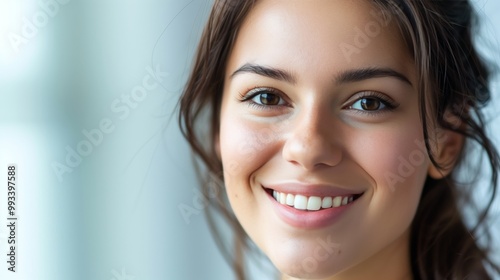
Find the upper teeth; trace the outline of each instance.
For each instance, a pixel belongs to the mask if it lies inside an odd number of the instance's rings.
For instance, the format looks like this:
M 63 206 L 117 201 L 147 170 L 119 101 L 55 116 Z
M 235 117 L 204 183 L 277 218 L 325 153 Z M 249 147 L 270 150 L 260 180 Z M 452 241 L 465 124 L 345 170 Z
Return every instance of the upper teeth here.
M 319 210 L 323 208 L 333 208 L 342 206 L 352 202 L 354 199 L 354 195 L 345 196 L 327 197 L 323 197 L 313 196 L 307 197 L 302 195 L 298 195 L 282 193 L 273 190 L 273 196 L 280 204 L 287 205 L 291 206 L 299 210 L 313 210 L 311 211 Z

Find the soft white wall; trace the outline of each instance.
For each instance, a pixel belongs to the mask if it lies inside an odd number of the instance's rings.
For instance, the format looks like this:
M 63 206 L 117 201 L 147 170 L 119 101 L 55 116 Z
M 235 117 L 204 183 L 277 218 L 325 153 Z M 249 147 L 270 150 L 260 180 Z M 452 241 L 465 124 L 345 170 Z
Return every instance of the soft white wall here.
M 191 204 L 196 183 L 187 145 L 180 135 L 174 110 L 185 79 L 201 28 L 210 8 L 210 1 L 172 0 L 101 1 L 95 0 L 30 0 L 26 1 L 0 0 L 0 155 L 0 180 L 6 182 L 4 168 L 11 163 L 18 164 L 20 188 L 19 195 L 18 274 L 7 273 L 5 262 L 0 266 L 0 279 L 43 280 L 73 279 L 92 280 L 128 279 L 126 275 L 141 279 L 232 279 L 230 271 L 223 261 L 210 237 L 201 212 L 186 223 L 178 210 L 180 203 Z M 76 149 L 78 143 L 86 139 L 81 130 L 94 131 L 105 118 L 112 122 L 114 130 L 106 134 L 78 166 L 58 177 L 51 166 L 55 162 L 66 164 L 67 148 Z M 162 71 L 160 81 L 148 80 L 158 85 L 126 115 L 111 108 L 112 104 L 131 93 L 150 73 L 148 67 Z M 37 15 L 41 15 L 42 25 L 28 31 L 29 38 L 16 48 L 10 42 L 11 33 L 23 36 L 26 20 L 31 21 Z M 5 257 L 7 232 L 3 225 L 0 229 L 0 254 Z M 6 192 L 0 191 L 0 218 L 4 224 Z M 51 15 L 43 17 L 47 12 L 40 3 L 53 3 L 48 9 Z
M 478 37 L 478 45 L 485 57 L 489 58 L 494 63 L 496 67 L 500 67 L 500 17 L 497 15 L 500 10 L 500 1 L 492 0 L 475 0 L 474 3 L 478 12 L 481 23 L 481 32 Z M 500 72 L 497 71 L 492 82 L 492 101 L 485 110 L 488 122 L 488 126 L 489 132 L 497 146 L 500 150 L 500 120 L 499 116 L 500 110 Z M 491 228 L 495 241 L 492 245 L 494 252 L 493 256 L 498 264 L 500 261 L 500 193 L 497 193 L 497 199 L 491 210 L 491 219 L 492 223 Z

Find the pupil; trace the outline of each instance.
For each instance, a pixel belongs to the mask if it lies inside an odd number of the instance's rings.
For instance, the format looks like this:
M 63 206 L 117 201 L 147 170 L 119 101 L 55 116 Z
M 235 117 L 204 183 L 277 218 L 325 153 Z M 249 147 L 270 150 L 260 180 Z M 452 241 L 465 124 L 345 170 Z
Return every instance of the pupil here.
M 270 94 L 264 93 L 260 95 L 260 100 L 262 104 L 267 105 L 275 105 L 279 104 L 279 97 L 273 94 Z
M 380 101 L 375 99 L 365 98 L 361 100 L 361 104 L 363 109 L 366 110 L 376 110 L 380 108 Z

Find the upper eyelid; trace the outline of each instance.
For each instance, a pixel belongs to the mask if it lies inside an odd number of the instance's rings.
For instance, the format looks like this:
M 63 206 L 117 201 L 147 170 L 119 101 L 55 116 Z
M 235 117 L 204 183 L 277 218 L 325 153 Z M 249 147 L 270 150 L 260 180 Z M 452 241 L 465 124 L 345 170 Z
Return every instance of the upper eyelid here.
M 266 87 L 255 87 L 251 89 L 244 92 L 240 92 L 239 102 L 247 104 L 249 107 L 253 107 L 265 111 L 269 110 L 270 111 L 274 111 L 278 108 L 282 109 L 285 107 L 291 107 L 290 103 L 283 92 L 274 88 Z M 253 100 L 255 97 L 267 91 L 278 96 L 284 104 L 269 105 L 261 104 Z
M 360 99 L 364 98 L 371 97 L 377 98 L 388 105 L 395 107 L 398 107 L 400 104 L 385 94 L 381 92 L 372 90 L 362 90 L 364 91 L 359 91 L 350 96 L 344 103 L 345 105 L 342 106 L 342 108 L 348 107 Z M 272 93 L 277 95 L 285 101 L 286 103 L 291 104 L 290 100 L 286 94 L 276 88 L 263 86 L 257 86 L 240 93 L 240 97 L 241 101 L 249 101 L 256 96 L 264 91 L 268 91 Z
M 369 97 L 376 97 L 384 99 L 391 99 L 386 94 L 376 91 L 369 90 L 365 90 L 363 91 L 359 91 L 352 95 L 351 99 L 356 96 L 356 100 L 360 98 Z
M 385 94 L 377 91 L 373 91 L 367 90 L 365 91 L 360 91 L 351 96 L 345 103 L 344 101 L 345 106 L 349 106 L 351 105 L 355 102 L 363 98 L 371 97 L 380 99 L 382 101 L 394 106 L 399 106 L 399 103 Z
M 255 87 L 246 91 L 242 94 L 240 94 L 242 101 L 245 101 L 250 100 L 257 95 L 260 94 L 265 91 L 268 91 L 273 94 L 277 95 L 285 101 L 285 102 L 290 103 L 287 95 L 281 91 L 271 87 Z

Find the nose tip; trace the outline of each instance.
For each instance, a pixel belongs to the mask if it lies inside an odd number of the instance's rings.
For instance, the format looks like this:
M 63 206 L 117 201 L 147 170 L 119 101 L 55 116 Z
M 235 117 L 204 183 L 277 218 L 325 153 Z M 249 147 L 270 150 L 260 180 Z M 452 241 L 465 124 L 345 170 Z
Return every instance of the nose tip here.
M 293 134 L 286 142 L 283 148 L 283 155 L 284 159 L 307 170 L 311 170 L 322 167 L 332 167 L 338 165 L 342 158 L 342 150 L 332 141 L 330 141 L 326 135 L 310 131 L 305 131 L 307 132 Z

